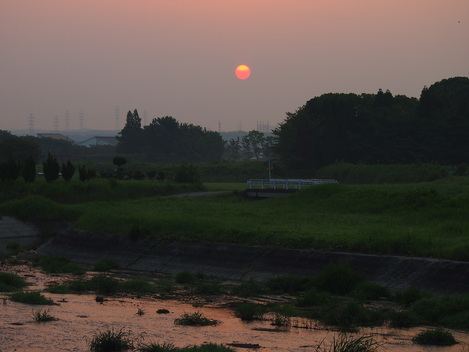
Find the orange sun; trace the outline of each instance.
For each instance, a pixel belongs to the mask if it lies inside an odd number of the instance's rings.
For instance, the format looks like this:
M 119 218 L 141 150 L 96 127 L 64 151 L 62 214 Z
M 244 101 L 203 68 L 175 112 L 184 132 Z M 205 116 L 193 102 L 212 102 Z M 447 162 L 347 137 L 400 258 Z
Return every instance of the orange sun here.
M 239 79 L 244 80 L 250 77 L 251 72 L 250 68 L 246 65 L 238 65 L 235 71 L 236 77 Z

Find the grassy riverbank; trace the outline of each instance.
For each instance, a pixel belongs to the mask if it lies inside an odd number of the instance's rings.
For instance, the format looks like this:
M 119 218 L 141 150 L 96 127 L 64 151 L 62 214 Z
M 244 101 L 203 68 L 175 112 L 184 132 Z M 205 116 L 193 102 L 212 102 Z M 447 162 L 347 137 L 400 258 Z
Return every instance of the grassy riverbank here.
M 16 184 L 8 190 L 2 190 L 2 201 L 0 213 L 17 216 L 25 220 L 69 220 L 75 228 L 89 231 L 136 236 L 149 236 L 163 240 L 206 241 L 328 250 L 443 258 L 468 261 L 469 254 L 469 178 L 463 177 L 418 184 L 369 185 L 332 185 L 314 186 L 289 196 L 258 201 L 246 199 L 239 190 L 244 189 L 244 184 L 207 184 L 206 190 L 227 190 L 227 193 L 194 197 L 171 197 L 167 195 L 195 190 L 192 186 L 145 181 L 91 180 L 89 184 L 75 183 L 42 184 L 37 182 L 33 185 Z

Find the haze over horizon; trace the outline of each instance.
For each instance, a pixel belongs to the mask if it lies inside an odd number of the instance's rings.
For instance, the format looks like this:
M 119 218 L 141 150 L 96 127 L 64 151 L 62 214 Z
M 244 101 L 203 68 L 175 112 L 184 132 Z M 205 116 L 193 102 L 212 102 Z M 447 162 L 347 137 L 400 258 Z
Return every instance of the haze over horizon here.
M 338 1 L 322 0 L 259 0 L 255 1 L 183 0 L 102 0 L 98 1 L 86 0 L 0 0 L 0 130 L 28 129 L 32 113 L 35 129 L 63 130 L 80 128 L 118 130 L 124 126 L 127 111 L 137 109 L 147 125 L 153 118 L 170 115 L 180 122 L 196 124 L 216 131 L 253 130 L 260 121 L 273 128 L 285 119 L 285 112 L 293 112 L 312 98 L 327 93 L 375 93 L 380 89 L 388 89 L 395 95 L 419 97 L 422 88 L 446 78 L 469 75 L 469 0 L 397 0 L 388 2 L 377 0 Z M 236 79 L 234 70 L 240 63 L 251 67 L 251 76 L 245 80 Z M 115 120 L 119 108 L 119 121 Z

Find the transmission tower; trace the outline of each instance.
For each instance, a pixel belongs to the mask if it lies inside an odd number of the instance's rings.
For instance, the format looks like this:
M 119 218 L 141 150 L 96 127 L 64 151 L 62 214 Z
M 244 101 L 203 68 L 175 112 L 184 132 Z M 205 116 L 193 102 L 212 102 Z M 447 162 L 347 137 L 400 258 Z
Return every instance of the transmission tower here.
M 55 130 L 57 133 L 59 126 L 59 120 L 57 115 L 56 115 L 53 120 L 54 131 Z
M 79 126 L 80 130 L 83 130 L 84 128 L 84 115 L 82 111 L 80 111 L 79 118 Z
M 120 112 L 119 107 L 116 107 L 115 114 L 115 129 L 118 130 L 119 130 L 119 126 Z
M 69 131 L 70 119 L 70 114 L 68 110 L 66 110 L 65 115 L 65 130 Z
M 29 131 L 32 136 L 34 132 L 34 118 L 33 114 L 30 114 L 28 118 L 28 121 Z

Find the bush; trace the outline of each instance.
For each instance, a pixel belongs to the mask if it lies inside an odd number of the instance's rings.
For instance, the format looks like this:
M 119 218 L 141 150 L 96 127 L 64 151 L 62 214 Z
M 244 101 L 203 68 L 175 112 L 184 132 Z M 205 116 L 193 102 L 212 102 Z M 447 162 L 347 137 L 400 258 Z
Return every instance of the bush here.
M 232 291 L 233 294 L 240 297 L 252 297 L 257 296 L 266 292 L 266 287 L 262 284 L 258 282 L 251 279 L 249 281 L 243 282 L 239 285 L 233 288 Z
M 429 329 L 421 331 L 420 333 L 413 337 L 412 341 L 417 344 L 424 345 L 448 346 L 452 345 L 457 344 L 457 342 L 449 331 L 439 328 L 434 329 Z
M 396 292 L 394 299 L 398 302 L 402 304 L 406 307 L 409 307 L 417 301 L 423 298 L 425 295 L 419 288 L 413 287 L 409 287 L 397 293 Z
M 21 168 L 17 162 L 12 159 L 8 159 L 8 160 L 0 162 L 0 180 L 7 183 L 12 182 L 18 179 L 20 172 Z
M 34 182 L 37 175 L 36 168 L 36 163 L 35 159 L 31 156 L 25 160 L 21 172 L 23 178 L 25 182 L 30 183 Z
M 62 163 L 61 171 L 63 179 L 67 182 L 70 181 L 73 176 L 75 172 L 75 167 L 68 159 L 67 163 Z
M 28 285 L 22 278 L 15 274 L 11 273 L 4 272 L 0 272 L 0 292 L 11 292 L 24 287 Z
M 93 270 L 95 271 L 102 272 L 107 272 L 112 270 L 113 269 L 118 269 L 119 267 L 119 265 L 115 260 L 111 259 L 102 259 L 94 264 Z
M 117 292 L 120 284 L 119 281 L 109 276 L 103 275 L 102 274 L 94 277 L 88 281 L 87 285 L 88 289 L 96 292 L 102 294 L 111 294 Z
M 54 156 L 49 153 L 48 152 L 48 156 L 45 162 L 43 162 L 43 169 L 45 180 L 48 182 L 52 182 L 58 179 L 60 171 L 60 166 L 55 156 Z
M 200 312 L 196 312 L 191 314 L 186 313 L 184 314 L 179 318 L 175 319 L 174 323 L 177 325 L 196 326 L 218 325 L 218 320 L 209 319 L 203 316 L 204 315 Z
M 377 300 L 381 298 L 387 298 L 391 297 L 391 291 L 386 287 L 375 283 L 369 282 L 363 282 L 358 285 L 353 292 L 353 296 L 357 299 L 361 301 Z
M 191 283 L 195 281 L 195 277 L 193 273 L 187 270 L 184 270 L 184 271 L 177 273 L 175 277 L 175 281 L 180 284 Z
M 141 293 L 139 294 L 148 293 L 152 293 L 157 292 L 157 288 L 149 282 L 145 280 L 139 279 L 133 279 L 131 280 L 125 281 L 120 283 L 120 289 L 125 292 L 134 293 Z
M 391 312 L 389 315 L 389 326 L 392 328 L 399 328 L 397 329 L 408 328 L 413 327 L 418 325 L 418 320 L 416 316 L 412 313 L 407 311 L 402 311 L 398 312 Z
M 247 321 L 257 320 L 262 319 L 263 315 L 267 312 L 267 310 L 265 306 L 259 304 L 249 303 L 240 303 L 235 309 L 235 315 L 242 320 Z
M 183 164 L 174 170 L 174 176 L 173 178 L 175 182 L 180 183 L 186 183 L 193 184 L 197 186 L 201 186 L 202 184 L 200 175 L 199 171 L 197 167 L 191 164 L 189 164 L 191 165 Z
M 81 265 L 72 262 L 66 257 L 49 254 L 49 255 L 41 257 L 35 259 L 33 263 L 41 267 L 45 271 L 49 273 L 69 273 L 77 275 L 81 275 L 85 273 L 85 271 Z
M 323 305 L 328 304 L 331 300 L 332 299 L 330 295 L 324 292 L 320 292 L 315 288 L 311 288 L 306 291 L 297 298 L 297 305 L 301 307 L 306 307 L 319 306 Z
M 344 263 L 338 263 L 334 264 L 331 264 L 327 266 L 319 273 L 315 279 L 315 285 L 319 290 L 326 291 L 333 294 L 342 295 L 348 294 L 364 281 L 363 275 L 355 271 L 348 265 Z
M 51 300 L 44 297 L 43 295 L 36 291 L 32 291 L 30 292 L 16 292 L 11 295 L 10 299 L 13 301 L 21 303 L 40 305 L 54 305 L 55 303 Z
M 119 330 L 112 329 L 102 332 L 98 332 L 93 336 L 89 342 L 89 346 L 90 350 L 98 352 L 116 352 L 129 350 L 134 348 L 134 340 L 131 335 L 130 331 L 126 332 L 121 329 Z

